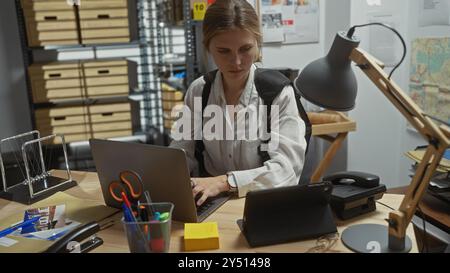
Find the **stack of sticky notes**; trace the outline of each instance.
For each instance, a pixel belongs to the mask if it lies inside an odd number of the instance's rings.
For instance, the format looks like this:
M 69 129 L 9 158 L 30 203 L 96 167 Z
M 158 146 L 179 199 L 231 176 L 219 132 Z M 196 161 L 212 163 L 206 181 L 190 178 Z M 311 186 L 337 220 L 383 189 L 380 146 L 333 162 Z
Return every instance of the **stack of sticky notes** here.
M 215 249 L 219 249 L 219 239 L 218 226 L 216 222 L 203 223 L 185 223 L 184 236 L 185 251 L 206 250 Z

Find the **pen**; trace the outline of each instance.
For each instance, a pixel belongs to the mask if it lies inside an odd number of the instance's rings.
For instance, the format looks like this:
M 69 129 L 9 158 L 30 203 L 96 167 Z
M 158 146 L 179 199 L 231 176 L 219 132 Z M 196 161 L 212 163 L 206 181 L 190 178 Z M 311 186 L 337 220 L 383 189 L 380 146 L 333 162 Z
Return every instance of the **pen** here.
M 122 205 L 123 211 L 123 215 L 126 222 L 137 222 L 135 217 L 134 216 L 133 212 L 124 202 Z
M 143 222 L 147 222 L 149 220 L 147 211 L 145 207 L 146 206 L 141 205 L 140 208 L 140 216 Z
M 170 215 L 168 212 L 165 212 L 161 214 L 160 217 L 159 221 L 163 222 L 164 221 L 165 221 L 169 219 Z
M 148 248 L 150 247 L 147 242 L 147 236 L 145 235 L 146 231 L 144 225 L 144 230 L 142 230 L 140 226 L 137 222 L 138 222 L 130 208 L 125 204 L 125 201 L 122 205 L 124 212 L 124 221 L 131 224 L 128 224 L 131 231 L 138 239 L 136 240 L 141 240 L 143 239 L 145 243 L 144 246 L 147 252 L 149 250 Z
M 152 203 L 149 192 L 147 191 L 144 192 L 144 193 L 147 203 L 150 204 Z
M 0 231 L 0 238 L 12 233 L 16 230 L 23 227 L 33 224 L 40 219 L 41 216 L 38 216 L 31 219 L 27 220 L 15 225 Z
M 150 213 L 149 217 L 152 218 L 153 218 L 154 214 L 155 214 L 153 208 L 152 203 L 152 199 L 151 201 L 150 195 L 148 191 L 146 191 L 145 190 L 144 195 L 148 204 L 149 209 L 150 211 Z
M 127 206 L 130 210 L 132 209 L 131 204 L 126 195 L 124 192 L 121 192 L 121 193 L 123 200 L 123 201 Z
M 161 216 L 160 212 L 155 212 L 153 216 L 153 220 L 158 221 L 160 221 L 160 216 Z

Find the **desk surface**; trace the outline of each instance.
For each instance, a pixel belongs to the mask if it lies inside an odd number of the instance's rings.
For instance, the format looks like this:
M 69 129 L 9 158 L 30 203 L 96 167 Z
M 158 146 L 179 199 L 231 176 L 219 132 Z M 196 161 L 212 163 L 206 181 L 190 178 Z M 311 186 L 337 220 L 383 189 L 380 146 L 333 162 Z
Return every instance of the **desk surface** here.
M 419 205 L 421 210 L 425 216 L 426 220 L 437 227 L 450 234 L 450 205 L 447 203 L 435 197 L 428 193 L 425 193 Z M 388 190 L 388 193 L 404 194 L 408 187 L 402 187 Z M 417 212 L 416 215 L 421 216 Z
M 425 194 L 420 204 L 420 208 L 425 216 L 425 219 L 439 228 L 450 234 L 450 205 L 447 203 L 435 197 L 430 194 Z
M 219 227 L 220 245 L 220 249 L 211 252 L 324 252 L 323 248 L 317 247 L 323 244 L 323 240 L 319 244 L 319 240 L 310 240 L 291 243 L 255 248 L 250 248 L 235 221 L 243 217 L 242 216 L 245 199 L 234 199 L 229 201 L 221 207 L 204 221 L 210 222 L 217 222 Z M 104 240 L 104 244 L 93 251 L 95 252 L 129 252 L 127 241 L 120 221 L 121 215 L 120 213 L 110 217 L 116 221 L 113 226 L 99 232 L 98 235 Z M 76 172 L 72 172 L 73 177 L 79 184 L 79 186 L 67 190 L 66 193 L 82 199 L 104 202 L 96 173 Z M 365 223 L 375 223 L 386 225 L 385 219 L 387 218 L 390 210 L 386 207 L 378 204 L 376 211 L 345 222 L 337 221 L 339 235 L 345 228 L 351 225 Z M 183 247 L 184 223 L 173 222 L 172 231 L 170 252 L 183 252 Z M 27 206 L 21 204 L 0 199 L 0 220 L 12 214 L 23 211 Z M 382 203 L 395 208 L 399 206 L 403 197 L 402 195 L 385 194 L 381 201 Z M 339 240 L 327 242 L 330 246 L 326 252 L 350 252 Z M 407 232 L 413 242 L 413 247 L 412 252 L 417 252 L 417 247 L 412 225 L 409 225 Z

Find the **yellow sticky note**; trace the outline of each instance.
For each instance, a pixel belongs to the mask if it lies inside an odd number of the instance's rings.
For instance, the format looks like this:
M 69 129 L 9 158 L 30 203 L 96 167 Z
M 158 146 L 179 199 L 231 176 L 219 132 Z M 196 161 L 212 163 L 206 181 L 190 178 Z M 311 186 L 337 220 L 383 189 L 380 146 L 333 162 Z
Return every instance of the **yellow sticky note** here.
M 185 223 L 184 235 L 185 251 L 205 250 L 214 249 L 219 249 L 219 239 L 218 226 L 216 222 L 211 222 L 207 223 Z
M 207 3 L 205 2 L 194 2 L 193 5 L 193 19 L 199 21 L 203 21 L 204 19 L 207 7 Z

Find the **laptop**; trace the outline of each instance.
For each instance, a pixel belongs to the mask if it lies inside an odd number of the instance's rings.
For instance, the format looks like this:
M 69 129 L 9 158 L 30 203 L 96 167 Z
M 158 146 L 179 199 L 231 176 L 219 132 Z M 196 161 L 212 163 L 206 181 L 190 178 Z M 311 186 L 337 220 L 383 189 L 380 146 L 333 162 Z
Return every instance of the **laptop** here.
M 181 149 L 136 143 L 131 143 L 107 140 L 90 139 L 90 144 L 103 195 L 106 205 L 117 208 L 121 208 L 121 204 L 112 198 L 108 189 L 110 182 L 118 179 L 119 173 L 124 170 L 133 170 L 141 176 L 144 186 L 144 190 L 148 190 L 151 196 L 152 202 L 170 202 L 174 204 L 174 208 L 172 219 L 176 221 L 193 223 L 201 222 L 230 198 L 228 194 L 221 195 L 213 198 L 209 198 L 202 206 L 197 207 L 192 192 L 190 181 L 190 177 L 185 152 Z

